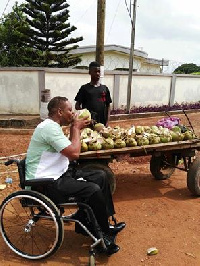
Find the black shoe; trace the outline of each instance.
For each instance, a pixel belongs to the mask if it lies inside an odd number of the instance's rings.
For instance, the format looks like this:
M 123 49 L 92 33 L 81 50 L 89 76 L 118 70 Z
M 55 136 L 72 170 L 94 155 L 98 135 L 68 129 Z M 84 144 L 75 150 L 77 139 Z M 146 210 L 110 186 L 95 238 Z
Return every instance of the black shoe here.
M 113 235 L 114 235 L 118 234 L 121 230 L 125 228 L 126 224 L 123 222 L 121 222 L 114 225 L 110 225 L 112 224 L 109 225 L 110 230 L 110 234 Z
M 114 239 L 113 236 L 104 235 L 103 238 L 106 248 L 105 252 L 108 256 L 112 256 L 111 255 L 118 252 L 120 248 L 119 246 L 114 243 Z

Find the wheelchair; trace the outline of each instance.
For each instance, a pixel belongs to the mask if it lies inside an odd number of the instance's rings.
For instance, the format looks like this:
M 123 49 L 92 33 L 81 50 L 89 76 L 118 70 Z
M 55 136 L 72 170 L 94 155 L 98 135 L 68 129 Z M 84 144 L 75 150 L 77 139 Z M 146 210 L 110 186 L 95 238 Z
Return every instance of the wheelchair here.
M 25 180 L 25 159 L 11 159 L 4 163 L 7 166 L 14 163 L 17 164 L 21 190 L 12 193 L 5 198 L 1 204 L 0 209 L 0 229 L 2 236 L 8 247 L 18 255 L 29 260 L 37 260 L 46 258 L 54 254 L 61 246 L 64 236 L 64 223 L 72 222 L 77 223 L 86 234 L 91 237 L 93 241 L 89 249 L 89 265 L 95 265 L 95 256 L 96 252 L 99 248 L 106 252 L 106 246 L 104 242 L 102 233 L 91 208 L 86 204 L 82 202 L 78 202 L 76 198 L 71 197 L 63 203 L 55 204 L 45 193 L 45 187 L 49 184 L 53 183 L 55 179 L 49 178 L 45 178 L 29 180 Z M 95 233 L 87 228 L 77 217 L 77 211 L 64 216 L 64 210 L 68 207 L 76 210 L 85 209 L 95 229 Z

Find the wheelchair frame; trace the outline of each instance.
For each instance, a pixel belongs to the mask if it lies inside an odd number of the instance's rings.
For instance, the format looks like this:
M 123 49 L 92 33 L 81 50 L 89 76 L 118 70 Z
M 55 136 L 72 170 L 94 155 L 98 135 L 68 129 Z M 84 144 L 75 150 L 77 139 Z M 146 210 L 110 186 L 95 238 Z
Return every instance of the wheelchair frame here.
M 95 265 L 95 249 L 99 243 L 106 252 L 106 247 L 103 239 L 103 235 L 97 222 L 93 212 L 89 205 L 76 201 L 76 198 L 71 197 L 64 203 L 56 204 L 44 194 L 37 191 L 25 189 L 26 186 L 44 186 L 53 182 L 54 182 L 54 179 L 48 178 L 29 180 L 25 180 L 25 160 L 11 159 L 4 163 L 8 166 L 13 163 L 17 164 L 20 181 L 21 190 L 14 192 L 7 196 L 3 201 L 0 207 L 0 230 L 4 240 L 11 250 L 21 257 L 32 260 L 37 260 L 46 258 L 54 254 L 61 247 L 64 237 L 64 222 L 71 222 L 78 223 L 87 234 L 92 238 L 93 242 L 90 246 L 89 253 L 89 265 Z M 66 216 L 63 215 L 63 210 L 67 207 L 74 207 L 78 209 L 81 208 L 86 210 L 96 231 L 97 237 L 82 223 L 77 219 L 76 212 Z M 15 234 L 19 234 L 18 238 Z

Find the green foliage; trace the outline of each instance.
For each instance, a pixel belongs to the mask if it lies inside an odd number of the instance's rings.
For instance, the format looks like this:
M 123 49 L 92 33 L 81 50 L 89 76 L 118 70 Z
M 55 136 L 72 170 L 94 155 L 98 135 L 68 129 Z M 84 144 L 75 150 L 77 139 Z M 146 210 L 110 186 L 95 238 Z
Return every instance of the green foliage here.
M 176 74 L 190 74 L 194 72 L 199 72 L 200 70 L 200 66 L 196 66 L 198 65 L 191 63 L 189 64 L 183 64 L 177 68 L 175 69 L 173 73 Z
M 196 75 L 200 75 L 200 72 L 195 72 L 193 73 L 190 74 Z
M 77 29 L 75 26 L 71 26 L 68 21 L 69 17 L 68 5 L 65 0 L 27 0 L 23 10 L 27 16 L 26 21 L 30 25 L 30 29 L 23 29 L 23 33 L 26 39 L 26 42 L 28 46 L 38 52 L 39 56 L 38 56 L 37 60 L 34 60 L 35 64 L 39 66 L 48 67 L 66 67 L 73 66 L 81 62 L 80 56 L 71 55 L 68 53 L 72 50 L 78 47 L 77 43 L 83 40 L 83 37 L 71 38 L 68 36 Z
M 11 12 L 3 17 L 0 22 L 0 66 L 27 66 L 31 65 L 34 59 L 37 55 L 32 48 L 28 47 L 24 42 L 24 36 L 22 31 L 30 29 L 26 21 L 26 17 L 24 15 L 22 9 L 23 9 L 23 5 L 18 6 L 16 2 Z

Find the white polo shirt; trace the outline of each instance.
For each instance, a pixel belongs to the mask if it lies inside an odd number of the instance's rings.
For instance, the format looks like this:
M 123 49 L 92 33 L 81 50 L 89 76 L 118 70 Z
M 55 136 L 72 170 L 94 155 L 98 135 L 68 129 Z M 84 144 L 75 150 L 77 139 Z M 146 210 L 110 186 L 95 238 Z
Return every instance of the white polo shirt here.
M 28 180 L 36 178 L 54 178 L 54 180 L 58 179 L 68 168 L 69 164 L 69 159 L 61 154 L 60 152 L 65 148 L 71 144 L 71 142 L 64 134 L 59 124 L 50 119 L 46 119 L 37 126 L 34 132 L 29 145 L 27 153 L 26 164 L 26 179 Z

